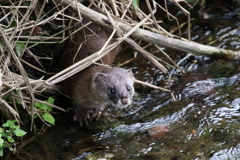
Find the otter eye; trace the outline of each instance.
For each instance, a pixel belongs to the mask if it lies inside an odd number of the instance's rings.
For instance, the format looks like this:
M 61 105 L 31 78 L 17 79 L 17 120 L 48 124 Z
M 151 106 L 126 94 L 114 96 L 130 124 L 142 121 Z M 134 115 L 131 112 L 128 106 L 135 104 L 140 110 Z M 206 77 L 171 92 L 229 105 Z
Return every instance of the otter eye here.
M 115 93 L 115 89 L 110 89 L 110 93 Z
M 127 86 L 127 91 L 130 91 L 131 90 L 130 86 Z

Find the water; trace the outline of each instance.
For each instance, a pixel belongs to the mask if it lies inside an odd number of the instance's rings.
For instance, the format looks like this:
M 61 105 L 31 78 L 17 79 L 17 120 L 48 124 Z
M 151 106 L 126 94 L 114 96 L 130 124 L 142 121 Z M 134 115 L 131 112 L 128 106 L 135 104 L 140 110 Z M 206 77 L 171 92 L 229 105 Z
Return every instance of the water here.
M 140 57 L 128 66 L 133 68 L 133 70 L 137 78 L 153 84 L 167 87 L 172 90 L 178 101 L 173 101 L 168 93 L 163 92 L 139 85 L 136 85 L 136 90 L 138 94 L 134 99 L 134 103 L 130 108 L 123 110 L 108 110 L 110 115 L 90 124 L 90 126 L 81 128 L 79 125 L 73 122 L 71 114 L 56 116 L 56 125 L 46 130 L 43 134 L 38 136 L 21 150 L 17 155 L 23 158 L 42 159 L 62 159 L 66 160 L 71 159 L 107 159 L 156 160 L 162 159 L 181 160 L 186 160 L 190 159 L 199 160 L 215 160 L 240 159 L 240 72 L 240 67 L 239 62 L 227 62 L 223 60 L 214 60 L 208 57 L 196 56 L 191 56 L 180 65 L 185 69 L 191 67 L 189 75 L 184 75 L 178 71 L 174 71 L 172 76 L 164 75 L 153 66 Z M 227 10 L 222 11 L 221 8 L 217 10 L 206 8 L 205 12 L 208 16 L 208 19 L 201 19 L 194 23 L 192 30 L 192 40 L 196 41 L 203 44 L 210 44 L 219 47 L 235 50 L 239 50 L 240 46 L 239 38 L 240 34 L 239 29 L 235 29 L 240 27 L 239 8 L 239 3 L 237 7 L 226 5 Z M 171 54 L 180 59 L 185 56 L 176 52 L 171 51 Z M 197 60 L 196 64 L 192 63 Z

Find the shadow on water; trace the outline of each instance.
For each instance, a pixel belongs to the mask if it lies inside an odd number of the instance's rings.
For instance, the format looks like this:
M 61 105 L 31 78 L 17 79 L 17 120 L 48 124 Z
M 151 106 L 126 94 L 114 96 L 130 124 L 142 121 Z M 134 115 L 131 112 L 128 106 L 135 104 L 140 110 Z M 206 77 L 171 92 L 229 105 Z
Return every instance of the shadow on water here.
M 240 159 L 240 62 L 226 62 L 222 60 L 212 60 L 206 57 L 196 56 L 190 58 L 183 63 L 182 67 L 186 69 L 191 65 L 194 60 L 198 60 L 196 64 L 192 66 L 191 71 L 187 76 L 179 76 L 179 72 L 174 72 L 175 79 L 168 85 L 178 100 L 174 102 L 169 94 L 159 91 L 151 91 L 148 89 L 139 90 L 144 86 L 136 87 L 139 94 L 135 96 L 134 103 L 130 108 L 123 110 L 108 109 L 109 116 L 102 118 L 97 122 L 90 123 L 90 126 L 81 128 L 78 124 L 74 123 L 70 114 L 57 116 L 55 126 L 46 130 L 42 135 L 38 135 L 33 141 L 20 150 L 18 154 L 19 159 L 29 157 L 26 159 L 60 159 L 64 160 L 73 159 L 101 159 L 99 158 L 126 160 L 124 159 L 141 160 L 150 160 L 169 159 L 173 160 L 204 159 L 218 160 L 233 159 Z M 213 45 L 234 50 L 239 50 L 240 46 L 239 38 L 240 34 L 239 30 L 232 32 L 235 28 L 240 27 L 240 19 L 236 17 L 237 12 L 239 15 L 239 7 L 225 12 L 208 13 L 209 18 L 195 23 L 192 29 L 193 39 L 201 43 L 205 43 L 211 39 L 218 39 Z M 161 84 L 162 80 L 169 77 L 164 76 L 146 61 L 144 65 L 140 61 L 131 65 L 137 78 L 141 79 L 143 76 L 145 81 L 155 84 Z M 227 33 L 228 37 L 219 38 Z M 142 75 L 143 71 L 147 71 L 144 76 Z

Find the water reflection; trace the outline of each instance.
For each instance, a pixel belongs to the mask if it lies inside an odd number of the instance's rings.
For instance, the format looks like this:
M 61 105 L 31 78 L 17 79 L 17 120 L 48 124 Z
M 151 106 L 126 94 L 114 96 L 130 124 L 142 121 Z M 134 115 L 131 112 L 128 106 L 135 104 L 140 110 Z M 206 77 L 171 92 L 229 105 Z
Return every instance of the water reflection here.
M 240 144 L 238 144 L 234 147 L 229 148 L 231 149 L 224 149 L 217 152 L 213 154 L 213 155 L 210 159 L 210 160 L 229 159 L 236 159 L 234 160 L 240 159 Z

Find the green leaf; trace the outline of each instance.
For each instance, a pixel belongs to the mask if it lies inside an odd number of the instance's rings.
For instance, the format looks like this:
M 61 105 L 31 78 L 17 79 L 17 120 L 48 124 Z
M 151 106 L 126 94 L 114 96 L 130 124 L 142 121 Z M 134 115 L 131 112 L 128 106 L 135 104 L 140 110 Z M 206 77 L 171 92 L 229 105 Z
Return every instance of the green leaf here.
M 41 110 L 46 111 L 52 111 L 52 107 L 48 105 L 38 102 L 36 102 L 35 105 L 35 107 Z M 54 98 L 50 97 L 49 96 L 48 100 L 44 101 L 49 103 L 51 104 L 54 104 L 54 100 L 55 102 Z
M 133 0 L 133 4 L 132 2 L 135 12 L 136 12 L 139 6 L 139 0 Z
M 9 130 L 5 130 L 6 135 L 7 134 L 11 133 L 11 131 Z
M 45 121 L 48 122 L 53 125 L 55 124 L 55 120 L 53 116 L 52 115 L 48 113 L 44 113 L 42 116 Z
M 4 132 L 4 129 L 0 127 L 0 134 Z
M 24 134 L 28 133 L 20 129 L 16 129 L 14 132 L 16 136 L 20 137 L 26 135 Z
M 47 111 L 48 107 L 48 106 L 39 102 L 36 102 L 35 105 L 35 107 L 41 110 Z
M 3 145 L 4 141 L 1 137 L 0 140 L 0 149 Z
M 44 105 L 46 106 L 46 111 L 52 111 L 52 107 L 48 105 Z M 46 100 L 46 102 L 47 102 L 47 101 Z
M 0 155 L 2 158 L 3 154 L 3 148 L 0 147 Z
M 7 136 L 8 141 L 11 142 L 15 142 L 15 141 L 11 136 Z
M 2 127 L 4 127 L 15 128 L 15 124 L 16 120 L 8 120 L 7 122 L 2 125 Z
M 11 151 L 13 151 L 13 148 L 9 146 L 8 145 L 8 149 Z
M 53 104 L 54 104 L 54 98 L 50 97 L 49 97 L 47 101 L 48 103 Z
M 34 119 L 38 117 L 37 113 L 36 115 L 35 113 L 33 117 Z
M 21 51 L 25 48 L 25 43 L 17 42 L 15 46 L 15 49 L 17 53 L 18 57 L 22 56 L 21 55 Z
M 2 125 L 2 127 L 10 127 L 10 120 L 7 121 L 7 122 Z
M 34 106 L 35 106 L 35 107 L 40 109 L 42 104 L 43 103 L 37 102 L 36 102 Z
M 47 108 L 47 111 L 52 111 L 52 107 L 47 105 L 46 104 Z
M 1 134 L 2 137 L 6 137 L 10 134 L 9 133 L 5 133 L 5 132 Z
M 54 98 L 50 97 L 49 97 L 47 101 L 45 101 L 51 104 L 54 104 L 54 100 L 55 102 Z M 47 111 L 52 111 L 52 107 L 48 105 L 46 105 L 47 107 Z
M 2 145 L 2 148 L 9 147 L 9 145 L 4 141 Z

